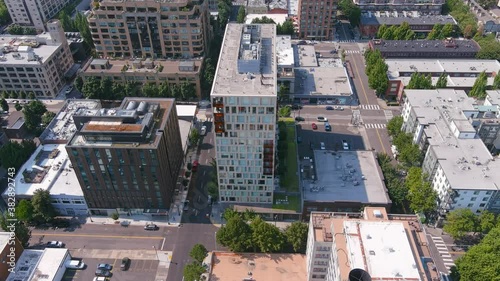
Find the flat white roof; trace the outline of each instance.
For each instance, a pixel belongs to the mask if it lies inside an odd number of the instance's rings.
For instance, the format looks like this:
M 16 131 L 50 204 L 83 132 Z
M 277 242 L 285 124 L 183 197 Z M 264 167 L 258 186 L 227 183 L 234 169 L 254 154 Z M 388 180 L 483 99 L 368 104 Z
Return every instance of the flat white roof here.
M 500 90 L 489 90 L 491 91 L 486 91 L 487 95 L 486 100 L 489 104 L 493 105 L 500 106 Z
M 19 171 L 15 179 L 16 185 L 16 195 L 29 197 L 33 195 L 34 191 L 40 188 L 44 190 L 49 190 L 51 195 L 59 195 L 84 196 L 73 168 L 70 167 L 71 164 L 64 144 L 48 144 L 40 145 L 33 154 L 26 162 Z M 23 173 L 25 171 L 39 172 L 35 177 L 42 180 L 38 183 L 30 183 L 25 181 Z M 54 159 L 49 158 L 50 153 L 56 149 L 60 151 Z M 42 170 L 46 172 L 44 176 Z
M 278 66 L 282 65 L 287 66 L 294 66 L 294 52 L 293 48 L 291 44 L 291 36 L 287 35 L 276 36 L 276 53 L 278 60 Z
M 196 114 L 197 106 L 195 105 L 176 105 L 177 116 L 182 117 L 194 117 Z
M 50 35 L 47 33 L 42 35 L 32 36 L 6 35 L 0 35 L 0 48 L 3 48 L 3 54 L 0 55 L 0 64 L 13 65 L 34 65 L 32 66 L 40 65 L 38 59 L 28 60 L 28 50 L 32 50 L 37 57 L 44 63 L 60 48 L 61 44 L 53 44 Z M 34 46 L 32 48 L 28 46 Z
M 257 18 L 261 18 L 264 16 L 271 19 L 277 24 L 283 24 L 286 20 L 288 17 L 288 15 L 286 14 L 248 14 L 246 17 L 245 23 L 247 24 L 251 24 L 254 19 Z
M 369 273 L 373 280 L 392 280 L 389 278 L 406 278 L 414 280 L 421 280 L 417 264 L 404 227 L 401 222 L 349 221 L 344 221 L 344 230 L 347 243 L 347 249 L 349 260 L 351 270 L 357 268 L 363 269 Z
M 500 63 L 496 60 L 463 59 L 386 59 L 385 61 L 388 66 L 389 79 L 398 79 L 405 76 L 400 75 L 401 72 L 409 72 L 432 73 L 430 72 L 439 73 L 445 72 L 448 73 L 458 73 L 479 74 L 484 71 L 491 74 L 493 72 L 498 73 L 500 69 Z M 451 77 L 454 78 L 466 78 L 464 77 Z
M 10 232 L 0 232 L 0 249 L 4 249 L 5 247 L 8 243 L 10 239 Z
M 68 249 L 56 249 L 48 248 L 44 250 L 24 250 L 16 264 L 15 273 L 10 274 L 6 281 L 19 281 L 50 280 L 54 280 L 59 270 L 65 271 L 65 268 L 63 264 L 66 258 L 69 253 Z

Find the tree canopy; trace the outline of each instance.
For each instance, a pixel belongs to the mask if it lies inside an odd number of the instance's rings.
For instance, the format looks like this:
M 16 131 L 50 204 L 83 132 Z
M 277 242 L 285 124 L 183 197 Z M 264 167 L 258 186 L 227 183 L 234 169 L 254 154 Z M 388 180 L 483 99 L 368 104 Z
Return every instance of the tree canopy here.
M 0 213 L 0 225 L 1 229 L 7 232 L 10 232 L 9 226 L 11 226 L 11 224 L 14 224 L 14 229 L 15 236 L 21 243 L 23 247 L 24 247 L 28 246 L 30 237 L 30 231 L 26 225 L 13 214 L 6 212 L 4 213 Z M 13 220 L 17 219 L 17 220 L 13 222 L 12 220 Z
M 408 23 L 409 22 L 404 22 L 400 25 L 395 25 L 388 27 L 388 26 L 384 24 L 380 26 L 376 35 L 377 38 L 387 40 L 411 40 L 415 39 L 415 33 L 410 27 Z
M 252 221 L 250 225 L 252 232 L 252 243 L 255 248 L 264 253 L 281 252 L 284 246 L 285 238 L 284 234 L 277 227 L 270 224 L 264 221 L 259 217 L 255 217 Z
M 393 137 L 401 133 L 401 129 L 404 121 L 402 116 L 396 116 L 392 118 L 391 119 L 387 124 L 387 128 L 389 135 Z
M 12 167 L 19 170 L 22 165 L 26 162 L 36 149 L 36 144 L 31 140 L 24 140 L 20 142 L 11 141 L 0 148 L 0 163 L 5 169 Z
M 46 107 L 42 102 L 37 100 L 33 100 L 24 106 L 23 111 L 25 123 L 27 129 L 33 131 L 38 129 L 42 127 L 41 123 L 42 121 L 42 117 L 45 112 L 47 112 L 47 108 Z
M 472 232 L 476 232 L 479 226 L 479 220 L 477 216 L 469 209 L 458 209 L 452 211 L 447 214 L 446 219 L 445 226 L 444 224 L 443 230 L 448 233 L 452 237 L 457 240 L 463 238 L 467 233 Z
M 239 216 L 234 216 L 227 220 L 226 226 L 224 224 L 216 234 L 216 239 L 218 243 L 229 248 L 231 251 L 238 252 L 244 252 L 250 249 L 252 245 L 252 231 L 249 225 Z
M 205 258 L 207 256 L 208 252 L 204 245 L 200 244 L 195 244 L 191 250 L 189 255 L 190 255 L 191 258 L 199 264 L 201 264 Z
M 346 16 L 350 22 L 352 26 L 358 26 L 360 22 L 361 14 L 361 10 L 353 1 L 349 0 L 341 0 L 338 5 L 339 9 L 342 13 L 342 14 Z
M 450 37 L 454 37 L 455 35 L 455 30 L 454 26 L 450 23 L 444 24 L 446 25 L 436 24 L 434 25 L 432 30 L 431 31 L 428 35 L 426 39 L 431 40 L 441 40 Z
M 306 250 L 308 229 L 308 224 L 301 222 L 297 221 L 286 227 L 285 231 L 285 235 L 288 242 L 293 247 L 293 251 L 297 253 L 301 253 L 305 254 Z
M 245 8 L 244 6 L 240 6 L 239 11 L 238 9 L 237 22 L 239 23 L 243 23 L 245 22 L 246 14 Z
M 437 193 L 433 189 L 430 183 L 426 179 L 422 172 L 422 169 L 418 167 L 411 167 L 408 171 L 407 178 L 406 176 L 405 184 L 408 189 L 408 200 L 413 211 L 417 213 L 422 213 L 428 215 L 434 211 L 437 207 Z
M 469 93 L 469 96 L 474 97 L 479 99 L 483 99 L 486 97 L 487 83 L 487 78 L 488 78 L 484 70 L 476 79 L 474 83 L 472 88 Z
M 0 25 L 4 25 L 10 22 L 11 20 L 10 15 L 6 6 L 4 0 L 0 0 Z
M 432 89 L 434 88 L 432 84 L 432 78 L 430 74 L 426 75 L 422 73 L 414 72 L 411 76 L 410 80 L 408 84 L 405 88 L 408 89 Z
M 34 191 L 31 201 L 33 208 L 33 217 L 35 221 L 40 222 L 48 222 L 52 220 L 57 214 L 51 202 L 50 192 L 41 188 Z
M 9 106 L 6 100 L 4 99 L 6 98 L 2 98 L 0 101 L 0 104 L 2 111 L 9 111 Z
M 472 247 L 461 257 L 455 262 L 459 276 L 455 276 L 455 280 L 472 281 L 481 281 L 485 280 L 500 281 L 500 265 L 498 261 L 500 260 L 500 226 L 496 226 L 484 237 L 480 243 Z M 463 223 L 470 225 L 470 222 L 464 220 Z
M 378 96 L 384 96 L 387 89 L 389 81 L 387 75 L 388 67 L 386 63 L 379 50 L 369 50 L 364 53 L 366 63 L 366 67 L 365 71 L 368 77 L 368 83 L 370 87 L 375 90 Z
M 183 272 L 183 280 L 186 281 L 195 281 L 200 280 L 200 276 L 205 272 L 205 270 L 200 264 L 196 263 L 192 263 L 185 266 Z

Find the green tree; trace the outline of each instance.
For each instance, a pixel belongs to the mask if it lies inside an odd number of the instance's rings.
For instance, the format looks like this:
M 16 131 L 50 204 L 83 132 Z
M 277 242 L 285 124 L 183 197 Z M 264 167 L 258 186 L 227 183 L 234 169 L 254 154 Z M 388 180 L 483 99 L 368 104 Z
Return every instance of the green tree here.
M 440 36 L 438 39 L 444 39 L 450 37 L 454 37 L 455 33 L 455 28 L 453 24 L 449 23 L 448 23 L 444 25 L 441 31 Z
M 23 111 L 25 123 L 28 130 L 35 130 L 40 127 L 40 125 L 42 121 L 42 117 L 45 112 L 47 112 L 46 106 L 41 102 L 37 100 L 33 100 L 24 106 Z
M 477 232 L 479 225 L 479 221 L 477 216 L 469 209 L 457 209 L 448 213 L 446 217 L 446 221 L 443 230 L 448 233 L 452 237 L 457 240 L 463 238 L 467 233 L 472 232 Z
M 487 81 L 487 76 L 484 70 L 477 78 L 472 88 L 469 93 L 469 96 L 478 98 L 479 99 L 483 99 L 486 97 Z
M 279 116 L 282 117 L 290 117 L 291 113 L 291 107 L 289 106 L 284 106 L 279 109 Z
M 489 280 L 496 281 L 500 280 L 500 267 L 498 262 L 500 259 L 500 226 L 497 226 L 486 235 L 479 244 L 472 247 L 461 257 L 455 262 L 460 278 L 460 280 L 473 281 L 480 281 Z
M 180 85 L 180 94 L 183 100 L 189 100 L 195 98 L 196 98 L 196 91 L 194 85 L 188 82 L 185 82 Z
M 188 264 L 184 267 L 183 274 L 183 280 L 186 281 L 195 281 L 200 280 L 200 276 L 205 272 L 205 270 L 200 264 L 194 263 L 190 263 L 192 264 Z
M 499 3 L 494 0 L 478 0 L 479 5 L 485 9 L 486 10 L 488 10 L 496 5 L 497 3 Z
M 16 112 L 17 111 L 21 111 L 22 110 L 22 106 L 18 103 L 20 102 L 16 102 L 15 105 Z
M 217 182 L 213 180 L 212 180 L 208 182 L 207 185 L 208 194 L 213 198 L 218 198 L 219 193 L 218 190 L 219 190 Z
M 220 30 L 224 31 L 227 23 L 228 23 L 231 12 L 231 8 L 232 2 L 229 0 L 218 0 L 218 13 L 219 11 L 218 18 L 218 23 L 220 27 Z
M 10 15 L 6 6 L 4 0 L 0 0 L 0 25 L 4 25 L 10 22 L 11 21 L 10 16 Z
M 32 100 L 36 99 L 36 97 L 34 93 L 33 92 L 29 92 L 28 95 L 28 99 Z
M 244 23 L 245 21 L 246 13 L 245 8 L 244 6 L 240 6 L 239 11 L 238 9 L 237 22 L 240 23 Z
M 153 82 L 149 82 L 144 84 L 141 90 L 142 90 L 142 95 L 146 97 L 157 97 L 159 91 L 157 85 Z
M 258 216 L 253 219 L 250 225 L 252 231 L 252 239 L 254 247 L 254 250 L 259 249 L 261 252 L 266 253 L 279 252 L 283 249 L 284 245 L 285 238 L 283 234 L 280 229 L 275 226 L 264 221 Z
M 437 206 L 437 193 L 433 189 L 430 183 L 424 179 L 426 178 L 422 173 L 422 169 L 417 167 L 411 167 L 408 171 L 405 183 L 408 189 L 408 201 L 410 202 L 410 206 L 412 210 L 418 213 L 422 213 L 427 215 L 436 210 Z
M 227 220 L 226 225 L 222 226 L 216 235 L 216 239 L 218 243 L 228 248 L 232 251 L 237 252 L 244 252 L 248 250 L 252 245 L 252 230 L 248 224 L 239 216 L 234 216 Z
M 108 77 L 104 78 L 103 77 L 100 81 L 100 94 L 99 98 L 103 100 L 112 100 L 114 99 L 113 94 L 113 81 Z
M 280 101 L 283 101 L 288 99 L 287 95 L 289 94 L 289 88 L 283 83 L 282 83 L 279 88 L 278 93 L 278 97 Z
M 429 40 L 434 40 L 441 39 L 440 36 L 442 28 L 443 30 L 443 25 L 439 24 L 435 24 L 433 27 L 433 29 L 431 31 L 428 35 L 426 39 Z
M 41 124 L 42 122 L 42 127 L 44 128 L 48 126 L 55 116 L 56 114 L 53 112 L 47 111 L 42 115 Z
M 469 24 L 470 25 L 468 25 L 464 28 L 463 33 L 464 37 L 468 39 L 472 38 L 474 34 L 474 28 L 473 26 Z
M 226 221 L 228 221 L 232 218 L 236 216 L 237 216 L 241 218 L 243 217 L 238 212 L 231 208 L 228 208 L 224 210 L 223 217 Z M 243 221 L 247 222 L 246 220 Z
M 24 99 L 26 99 L 26 93 L 23 91 L 22 90 L 19 94 L 19 98 Z
M 486 234 L 490 232 L 497 224 L 498 223 L 495 214 L 492 213 L 488 211 L 484 210 L 479 216 L 479 223 L 480 231 L 484 234 Z
M 0 215 L 0 225 L 3 230 L 7 232 L 9 232 L 14 231 L 15 235 L 15 236 L 21 243 L 23 247 L 27 247 L 29 245 L 30 233 L 30 232 L 26 225 L 19 220 L 15 217 L 15 214 L 6 212 L 1 214 Z M 15 220 L 17 219 L 17 221 L 8 221 L 11 220 Z
M 36 35 L 37 33 L 36 29 L 32 27 L 24 27 L 23 30 L 23 34 L 26 35 Z
M 280 35 L 288 35 L 293 36 L 295 33 L 295 31 L 292 20 L 288 19 L 282 24 L 279 24 L 277 27 L 277 34 Z
M 3 92 L 2 90 L 1 98 L 4 99 L 8 99 L 9 98 L 9 94 L 4 90 Z
M 166 81 L 162 83 L 158 86 L 158 96 L 161 97 L 169 97 L 170 92 L 168 83 Z
M 195 244 L 191 250 L 189 255 L 193 260 L 199 264 L 201 264 L 205 258 L 207 256 L 208 252 L 204 245 L 200 244 Z
M 403 117 L 401 116 L 394 116 L 387 124 L 387 128 L 389 135 L 393 137 L 403 132 L 401 130 L 403 123 Z
M 9 106 L 5 98 L 3 98 L 0 100 L 0 104 L 2 111 L 9 111 Z
M 338 5 L 339 9 L 349 20 L 352 26 L 358 26 L 360 22 L 361 14 L 361 9 L 355 4 L 350 0 L 341 0 Z
M 87 78 L 86 79 L 83 84 L 82 91 L 81 91 L 84 96 L 88 99 L 100 99 L 101 95 L 101 83 L 96 77 L 92 76 Z
M 31 222 L 33 219 L 33 207 L 30 201 L 24 199 L 20 201 L 16 207 L 15 212 L 16 216 L 20 221 L 25 222 Z
M 189 141 L 191 144 L 192 145 L 197 145 L 199 141 L 201 136 L 200 135 L 198 129 L 194 128 L 192 128 L 189 135 Z
M 38 222 L 42 223 L 51 221 L 56 215 L 56 212 L 51 202 L 50 191 L 46 190 L 40 188 L 34 191 L 31 201 L 33 208 L 33 218 Z
M 19 98 L 17 97 L 19 96 L 17 92 L 13 91 L 10 93 L 10 98 L 13 99 Z
M 368 81 L 370 88 L 374 89 L 376 92 L 378 96 L 380 96 L 384 95 L 387 89 L 389 81 L 387 75 L 388 67 L 383 60 L 379 60 L 374 66 L 373 69 L 368 77 Z
M 416 166 L 420 166 L 422 161 L 422 152 L 419 148 L 417 144 L 413 144 L 410 142 L 402 146 L 398 146 L 398 150 L 399 154 L 398 159 L 407 167 Z
M 381 39 L 382 39 L 383 35 L 384 35 L 388 28 L 389 27 L 385 24 L 384 24 L 380 26 L 377 32 L 376 37 L 376 38 Z
M 74 82 L 74 85 L 77 90 L 81 92 L 83 87 L 84 81 L 83 83 L 83 78 L 81 76 L 77 76 Z
M 492 86 L 492 89 L 500 89 L 500 74 L 497 74 L 494 79 Z
M 286 239 L 289 244 L 293 246 L 293 251 L 297 253 L 301 253 L 305 254 L 306 250 L 307 242 L 308 228 L 308 224 L 301 222 L 293 222 L 292 224 L 286 227 L 285 232 Z
M 264 16 L 260 18 L 254 18 L 251 23 L 254 24 L 259 23 L 264 24 L 268 23 L 266 24 L 276 24 L 273 19 L 269 18 L 265 16 Z
M 24 30 L 22 26 L 15 24 L 11 24 L 13 25 L 9 26 L 7 30 L 9 34 L 16 35 L 23 35 Z
M 435 88 L 439 89 L 446 88 L 447 86 L 447 82 L 448 74 L 444 72 L 439 77 L 436 83 Z
M 415 34 L 413 30 L 411 30 L 411 29 L 408 22 L 404 22 L 396 28 L 394 33 L 393 34 L 393 38 L 390 39 L 394 40 L 411 40 L 415 38 Z

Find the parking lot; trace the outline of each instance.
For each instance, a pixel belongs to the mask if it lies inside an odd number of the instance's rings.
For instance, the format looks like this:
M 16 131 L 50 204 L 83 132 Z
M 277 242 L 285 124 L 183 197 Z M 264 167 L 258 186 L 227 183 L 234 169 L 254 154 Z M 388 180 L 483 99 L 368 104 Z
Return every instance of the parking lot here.
M 131 259 L 131 261 L 129 269 L 125 271 L 120 271 L 121 259 L 95 259 L 85 258 L 81 259 L 87 266 L 82 270 L 67 269 L 62 281 L 88 281 L 93 280 L 98 264 L 107 263 L 113 266 L 111 271 L 112 275 L 108 280 L 126 281 L 149 280 L 155 280 L 156 272 L 159 264 L 158 260 L 137 260 Z M 73 257 L 73 259 L 80 259 L 77 257 Z

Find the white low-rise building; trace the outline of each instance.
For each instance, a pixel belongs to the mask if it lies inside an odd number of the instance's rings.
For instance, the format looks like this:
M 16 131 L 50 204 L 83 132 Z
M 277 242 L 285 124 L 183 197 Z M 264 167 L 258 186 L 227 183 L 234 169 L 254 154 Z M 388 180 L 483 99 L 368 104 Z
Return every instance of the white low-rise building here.
M 34 36 L 4 35 L 0 35 L 0 91 L 15 92 L 34 93 L 37 98 L 55 98 L 65 84 L 65 76 L 74 64 L 71 52 L 64 32 L 59 21 L 55 20 L 48 23 L 49 32 Z
M 16 200 L 26 199 L 30 200 L 36 190 L 40 189 L 49 191 L 51 196 L 52 203 L 57 212 L 61 215 L 66 216 L 71 216 L 88 215 L 87 205 L 83 194 L 65 148 L 65 144 L 47 144 L 45 145 L 40 145 L 35 152 L 17 173 L 15 180 L 15 186 Z M 4 200 L 8 200 L 7 190 L 3 195 Z
M 500 162 L 498 158 L 493 157 L 477 134 L 471 123 L 472 119 L 478 116 L 479 110 L 474 105 L 474 100 L 470 98 L 461 90 L 405 90 L 405 102 L 402 113 L 404 123 L 402 128 L 405 132 L 413 134 L 413 140 L 425 153 L 422 169 L 428 176 L 434 189 L 438 194 L 439 213 L 443 214 L 450 210 L 461 208 L 467 208 L 477 213 L 486 210 L 498 213 L 500 209 L 500 173 Z
M 65 263 L 72 259 L 68 249 L 56 249 L 48 248 L 43 250 L 25 250 L 19 258 L 18 258 L 14 272 L 10 273 L 6 281 L 32 281 L 36 280 L 59 281 L 63 280 L 63 278 L 66 268 Z

